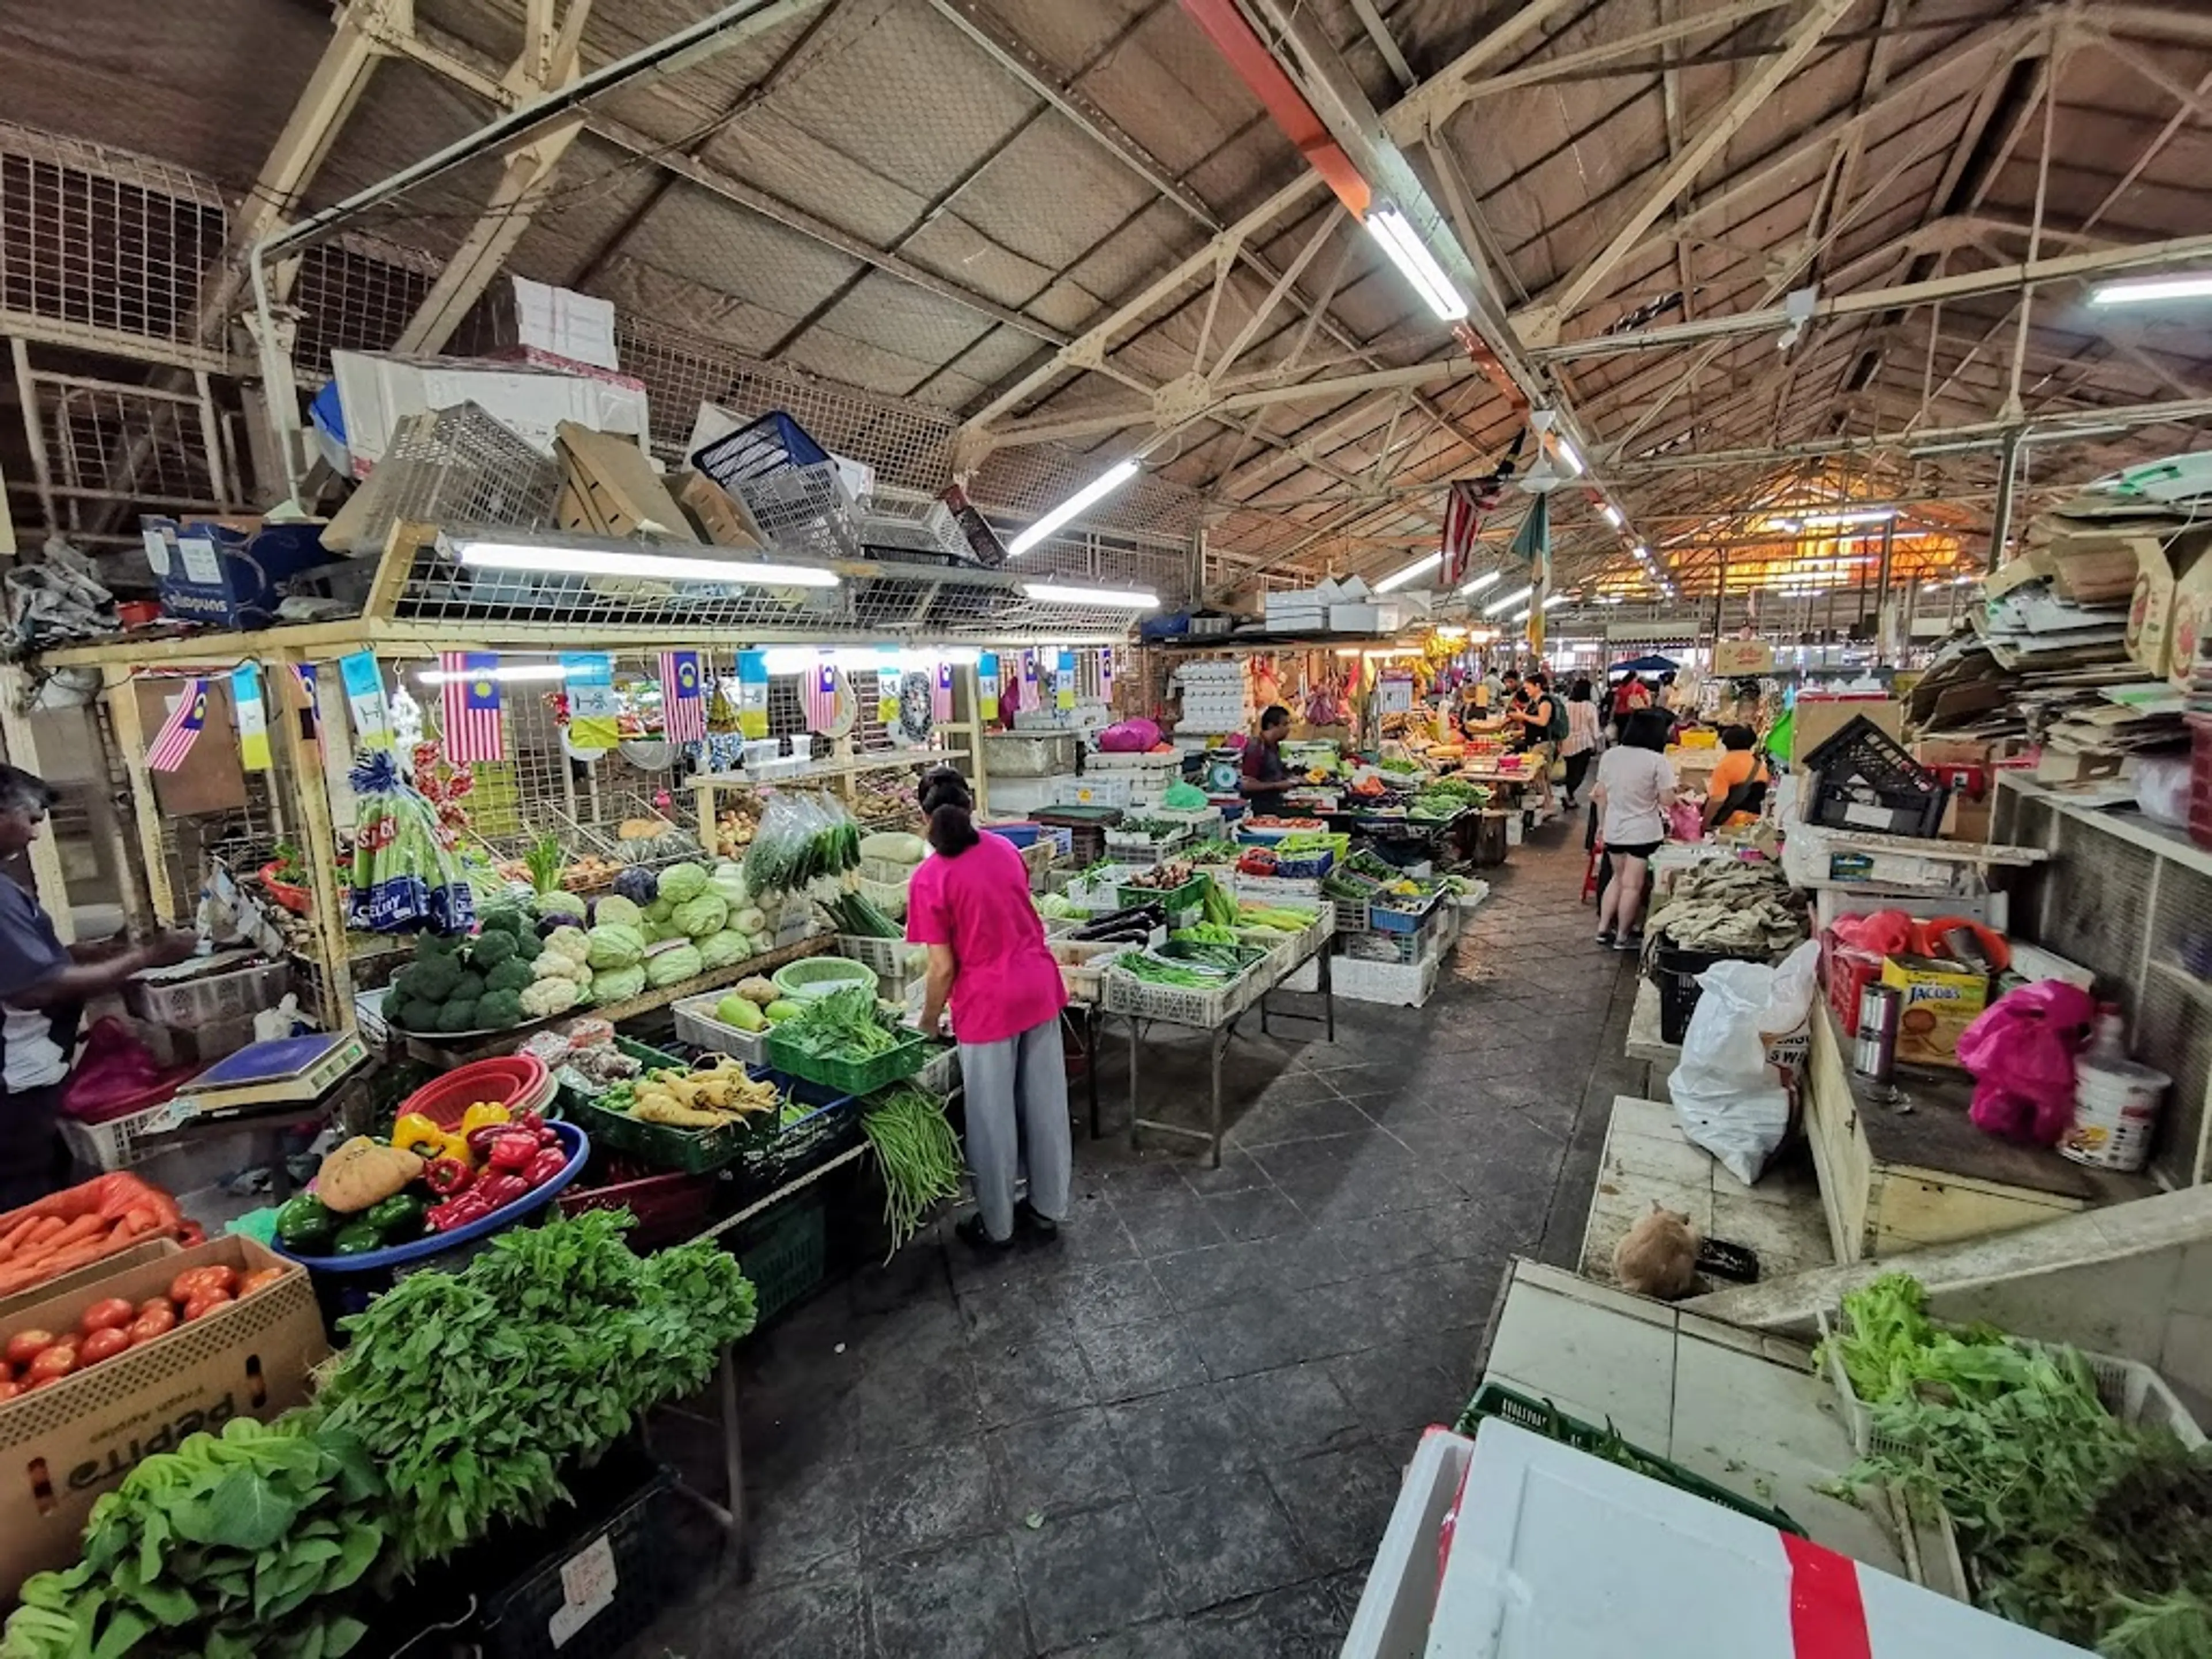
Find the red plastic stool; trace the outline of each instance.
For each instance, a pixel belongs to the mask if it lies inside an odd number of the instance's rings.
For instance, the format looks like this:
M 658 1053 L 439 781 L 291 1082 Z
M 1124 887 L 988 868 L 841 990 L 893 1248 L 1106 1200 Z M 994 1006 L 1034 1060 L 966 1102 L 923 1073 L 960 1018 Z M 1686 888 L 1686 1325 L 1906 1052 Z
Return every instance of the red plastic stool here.
M 1582 902 L 1591 902 L 1599 892 L 1598 872 L 1604 849 L 1601 842 L 1594 841 L 1588 859 L 1580 898 Z

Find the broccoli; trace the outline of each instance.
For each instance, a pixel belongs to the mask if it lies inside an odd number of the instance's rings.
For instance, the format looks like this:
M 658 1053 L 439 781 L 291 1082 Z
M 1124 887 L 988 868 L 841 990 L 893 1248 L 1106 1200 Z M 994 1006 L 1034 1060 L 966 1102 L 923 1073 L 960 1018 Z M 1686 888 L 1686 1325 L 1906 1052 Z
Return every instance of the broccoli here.
M 477 1029 L 477 1001 L 471 1000 L 450 1000 L 439 1007 L 434 1029 L 439 1033 L 457 1033 Z
M 422 957 L 396 975 L 393 982 L 403 996 L 433 1004 L 445 1000 L 463 975 L 458 959 L 443 954 Z
M 487 994 L 477 1005 L 477 1018 L 481 1025 L 495 1030 L 503 1030 L 520 1023 L 522 1017 L 521 999 L 517 990 L 495 990 Z
M 459 976 L 444 1000 L 449 1002 L 457 1001 L 473 1002 L 483 995 L 485 987 L 483 975 L 471 971 L 464 971 Z
M 517 949 L 514 935 L 506 931 L 495 930 L 487 932 L 478 938 L 471 952 L 470 964 L 472 969 L 485 973 L 514 957 Z
M 417 960 L 451 957 L 459 950 L 459 940 L 440 934 L 424 933 L 417 936 L 416 952 Z
M 516 935 L 533 930 L 530 920 L 520 908 L 509 905 L 484 911 L 479 918 L 483 933 L 502 932 L 511 935 Z
M 517 958 L 510 958 L 492 969 L 485 976 L 486 995 L 501 992 L 519 993 L 534 981 L 534 975 L 529 965 Z
M 436 1031 L 439 1005 L 407 997 L 400 1000 L 391 1012 L 391 1021 L 401 1030 L 419 1032 Z
M 532 931 L 518 935 L 516 939 L 515 959 L 526 963 L 535 962 L 544 948 L 543 938 Z

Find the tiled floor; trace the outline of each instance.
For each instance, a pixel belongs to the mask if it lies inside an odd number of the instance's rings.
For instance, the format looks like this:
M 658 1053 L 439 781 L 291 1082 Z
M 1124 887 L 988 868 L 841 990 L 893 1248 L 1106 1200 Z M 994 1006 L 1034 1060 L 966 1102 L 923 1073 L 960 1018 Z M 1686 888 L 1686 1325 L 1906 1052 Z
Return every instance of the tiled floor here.
M 1236 1123 L 1218 1171 L 1184 1146 L 1131 1149 L 1115 1127 L 1125 1077 L 1109 1042 L 1107 1139 L 1076 1141 L 1076 1210 L 1058 1245 L 981 1261 L 944 1235 L 820 1297 L 757 1341 L 744 1382 L 754 1574 L 666 1618 L 638 1650 L 642 1658 L 1086 1655 L 1165 1658 L 1335 1654 L 1419 1426 L 1455 1414 L 1470 1391 L 1474 1354 L 1510 1254 L 1571 1265 L 1580 1243 L 1613 1095 L 1640 1092 L 1644 1069 L 1620 1058 L 1632 984 L 1627 960 L 1593 945 L 1578 834 L 1555 823 L 1516 850 L 1425 1010 L 1340 1003 L 1337 1042 L 1240 1036 L 1224 1065 Z M 1152 1049 L 1143 1071 L 1146 1114 L 1194 1109 L 1205 1086 L 1198 1054 Z

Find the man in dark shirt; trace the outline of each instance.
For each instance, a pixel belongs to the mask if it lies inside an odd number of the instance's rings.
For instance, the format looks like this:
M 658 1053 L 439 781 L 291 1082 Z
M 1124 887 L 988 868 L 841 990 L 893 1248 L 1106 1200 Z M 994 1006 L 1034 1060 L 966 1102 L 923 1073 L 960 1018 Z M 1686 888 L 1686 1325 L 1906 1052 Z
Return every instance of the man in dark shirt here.
M 56 1189 L 65 1177 L 67 1161 L 53 1129 L 74 1054 L 83 1003 L 113 990 L 143 969 L 181 962 L 197 948 L 192 934 L 167 932 L 145 945 L 112 949 L 105 945 L 64 947 L 49 917 L 29 892 L 14 880 L 0 878 L 0 1211 L 15 1208 Z M 0 860 L 15 859 L 33 844 L 56 796 L 45 781 L 19 769 L 0 764 Z
M 1274 799 L 1296 786 L 1297 781 L 1291 776 L 1280 756 L 1280 746 L 1290 728 L 1291 717 L 1287 708 L 1271 704 L 1261 714 L 1256 741 L 1247 744 L 1241 762 L 1240 792 L 1256 804 L 1275 805 Z

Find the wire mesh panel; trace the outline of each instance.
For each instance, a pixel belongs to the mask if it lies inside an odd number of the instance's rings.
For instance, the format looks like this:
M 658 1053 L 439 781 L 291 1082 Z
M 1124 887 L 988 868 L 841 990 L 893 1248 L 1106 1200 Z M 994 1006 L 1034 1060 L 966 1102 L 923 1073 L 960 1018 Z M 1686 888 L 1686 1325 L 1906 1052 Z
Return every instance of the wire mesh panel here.
M 2054 890 L 2041 921 L 2050 933 L 2039 941 L 2116 982 L 2131 982 L 2136 975 L 2149 922 L 2150 884 L 2154 859 L 2150 853 L 2069 818 L 2057 824 L 2055 881 L 2063 884 L 2063 894 Z
M 301 312 L 293 350 L 294 362 L 302 374 L 319 381 L 332 373 L 330 355 L 333 349 L 380 351 L 390 349 L 425 300 L 441 265 L 428 255 L 353 231 L 310 248 L 300 259 L 289 299 Z
M 118 504 L 168 512 L 216 512 L 230 506 L 219 462 L 207 453 L 207 433 L 196 398 L 142 386 L 32 371 L 32 381 L 51 491 L 64 503 L 70 532 L 84 540 L 137 543 L 137 532 L 127 518 L 111 510 Z M 101 514 L 92 503 L 108 503 L 111 509 Z
M 2199 1168 L 2209 1092 L 2212 1091 L 2212 999 L 2206 995 L 2211 982 L 2154 966 L 2142 988 L 2130 1027 L 2138 1053 L 2172 1078 L 2153 1149 L 2154 1170 L 2179 1186 L 2203 1179 L 2208 1172 Z
M 475 404 L 412 416 L 403 422 L 352 507 L 360 521 L 351 545 L 357 553 L 380 549 L 393 525 L 404 521 L 439 524 L 495 524 L 516 529 L 536 529 L 553 524 L 561 486 L 560 468 Z

